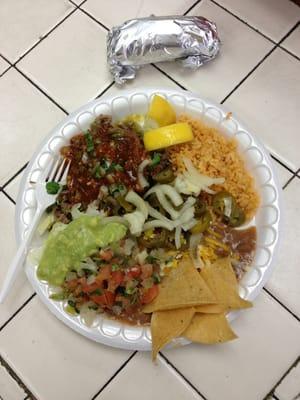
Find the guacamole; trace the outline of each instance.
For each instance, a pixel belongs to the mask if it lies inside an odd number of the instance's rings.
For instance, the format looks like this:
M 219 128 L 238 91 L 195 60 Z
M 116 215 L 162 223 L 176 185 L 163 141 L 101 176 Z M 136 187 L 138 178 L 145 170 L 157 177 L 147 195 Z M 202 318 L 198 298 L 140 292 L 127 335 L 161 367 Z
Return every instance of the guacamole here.
M 69 271 L 79 266 L 82 261 L 97 251 L 98 247 L 104 247 L 113 242 L 120 240 L 125 236 L 127 228 L 123 224 L 112 222 L 103 224 L 98 216 L 90 216 L 84 215 L 68 224 L 65 229 L 61 230 L 53 235 L 49 234 L 41 260 L 38 267 L 37 274 L 39 279 L 44 280 L 53 285 L 59 286 L 63 283 L 66 276 Z

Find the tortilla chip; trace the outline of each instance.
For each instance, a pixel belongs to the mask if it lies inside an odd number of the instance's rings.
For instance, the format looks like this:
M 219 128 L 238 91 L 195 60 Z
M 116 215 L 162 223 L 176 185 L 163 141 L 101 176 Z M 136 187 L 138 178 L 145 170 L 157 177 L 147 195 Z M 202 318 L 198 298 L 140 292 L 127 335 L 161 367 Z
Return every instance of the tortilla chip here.
M 157 311 L 152 314 L 151 323 L 152 347 L 152 359 L 155 360 L 158 352 L 163 347 L 168 343 L 174 338 L 180 336 L 182 332 L 186 330 L 190 323 L 193 317 L 195 310 L 191 307 L 165 311 Z
M 219 259 L 214 263 L 211 266 L 203 268 L 200 273 L 204 280 L 207 284 L 216 297 L 217 303 L 223 305 L 227 309 L 240 309 L 252 307 L 252 302 L 243 299 L 239 296 L 238 289 L 238 283 L 232 267 L 229 258 L 222 258 L 224 259 Z
M 226 311 L 226 307 L 224 305 L 218 304 L 209 304 L 207 305 L 202 305 L 196 306 L 194 307 L 196 312 L 198 313 L 211 314 L 216 314 L 223 313 Z
M 148 313 L 179 308 L 185 308 L 197 305 L 204 304 L 216 303 L 215 297 L 203 279 L 193 265 L 193 263 L 188 259 L 181 261 L 177 268 L 172 269 L 170 273 L 163 279 L 159 289 L 159 293 L 152 303 L 146 305 L 143 309 L 143 312 Z
M 224 314 L 195 314 L 188 328 L 184 331 L 183 336 L 192 341 L 205 344 L 210 344 L 223 343 L 238 338 L 232 330 Z

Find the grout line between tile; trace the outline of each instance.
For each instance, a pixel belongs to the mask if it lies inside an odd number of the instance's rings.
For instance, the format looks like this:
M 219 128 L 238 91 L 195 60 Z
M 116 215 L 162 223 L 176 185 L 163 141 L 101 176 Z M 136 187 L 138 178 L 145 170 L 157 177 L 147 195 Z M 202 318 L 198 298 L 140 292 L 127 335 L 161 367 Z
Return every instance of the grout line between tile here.
M 15 179 L 20 173 L 24 171 L 28 164 L 28 162 L 26 162 L 13 176 L 6 181 L 2 187 L 3 189 Z
M 79 10 L 83 13 L 87 15 L 89 17 L 95 22 L 101 26 L 104 30 L 109 31 L 109 28 L 107 27 L 98 20 L 95 17 L 85 10 L 79 7 Z
M 195 7 L 201 2 L 201 0 L 197 0 L 193 5 L 189 7 L 187 11 L 183 13 L 185 14 L 182 15 L 186 15 Z
M 28 388 L 17 374 L 4 358 L 0 355 L 0 365 L 1 365 L 5 368 L 7 372 L 25 392 L 26 395 L 27 393 L 27 397 L 24 397 L 26 398 L 24 399 L 29 398 L 33 400 L 37 400 L 36 398 Z
M 33 293 L 16 311 L 14 313 L 0 328 L 0 332 L 4 329 L 17 314 L 33 299 L 36 295 L 36 293 Z
M 298 21 L 289 31 L 274 47 L 270 49 L 260 61 L 249 71 L 246 75 L 225 97 L 221 102 L 220 104 L 222 104 L 238 89 L 241 85 L 266 59 L 267 58 L 279 47 L 281 48 L 280 45 L 297 27 L 300 23 Z M 215 0 L 210 0 L 213 1 Z
M 293 181 L 296 176 L 297 178 L 297 175 L 295 174 L 289 178 L 287 182 L 283 185 L 282 190 L 285 190 L 289 184 Z
M 95 97 L 95 99 L 98 99 L 99 98 L 109 90 L 115 83 L 113 80 L 100 94 Z
M 119 368 L 114 374 L 101 388 L 92 398 L 91 400 L 95 400 L 95 399 L 109 384 L 121 371 L 131 360 L 137 353 L 139 351 L 134 351 L 130 356 Z
M 157 66 L 156 64 L 152 63 L 150 64 L 165 76 L 169 78 L 171 81 L 178 85 L 181 89 L 186 90 L 187 90 L 183 85 L 178 82 L 168 74 Z
M 69 114 L 68 111 L 67 111 L 58 103 L 48 94 L 42 89 L 30 78 L 21 70 L 16 66 L 13 67 L 26 79 L 37 89 L 43 94 L 54 104 L 62 111 L 67 115 Z
M 75 12 L 79 7 L 77 5 L 76 8 L 75 8 L 69 12 L 66 16 L 55 25 L 46 33 L 42 36 L 40 38 L 33 46 L 28 49 L 19 57 L 17 61 L 11 64 L 11 65 L 15 66 L 18 63 L 29 53 L 37 46 L 46 38 L 59 26 Z
M 271 297 L 280 305 L 299 322 L 300 322 L 300 318 L 292 311 L 285 305 L 274 295 L 272 293 L 270 290 L 264 287 L 263 290 Z
M 1 187 L 1 192 L 15 205 L 16 203 L 14 199 L 2 188 Z
M 241 22 L 246 25 L 251 29 L 265 38 L 274 44 L 276 44 L 276 41 L 275 41 L 263 33 L 258 29 L 254 27 L 237 15 L 232 12 L 222 5 L 220 4 L 215 0 L 210 0 L 211 2 L 225 11 L 237 19 Z
M 236 91 L 255 70 L 270 56 L 270 54 L 274 52 L 277 47 L 276 44 L 275 46 L 271 48 L 259 62 L 252 68 L 238 84 L 228 93 L 220 103 L 221 104 L 222 104 Z
M 177 374 L 181 376 L 184 381 L 194 389 L 198 395 L 202 397 L 204 400 L 208 400 L 191 382 L 176 368 L 162 352 L 159 352 L 160 356 L 165 360 L 167 364 L 173 368 L 177 373 Z
M 263 400 L 268 400 L 269 396 L 273 396 L 276 400 L 278 399 L 277 395 L 274 394 L 274 393 L 276 389 L 285 378 L 290 372 L 300 361 L 300 354 L 287 370 L 273 387 L 271 390 L 266 396 Z M 290 400 L 295 400 L 293 399 L 292 399 Z
M 300 61 L 300 57 L 299 57 L 295 54 L 287 49 L 281 45 L 280 44 L 279 48 L 290 55 L 295 58 L 299 61 Z
M 283 167 L 289 171 L 290 173 L 295 174 L 295 171 L 294 171 L 283 162 L 274 155 L 271 152 L 270 154 L 271 158 L 275 160 L 277 162 Z

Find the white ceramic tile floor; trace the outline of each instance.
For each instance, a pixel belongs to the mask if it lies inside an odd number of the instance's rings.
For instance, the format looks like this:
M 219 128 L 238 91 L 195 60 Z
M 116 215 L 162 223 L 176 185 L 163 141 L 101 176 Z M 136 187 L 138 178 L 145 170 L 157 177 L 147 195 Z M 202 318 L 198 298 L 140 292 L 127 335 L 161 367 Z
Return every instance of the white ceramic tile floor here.
M 151 354 L 139 352 L 132 359 L 111 384 L 104 389 L 95 400 L 114 400 L 119 396 L 121 387 L 127 389 L 122 392 L 122 400 L 129 400 L 142 398 L 144 400 L 151 400 L 154 398 L 169 400 L 177 399 L 184 400 L 199 400 L 204 399 L 196 393 L 164 360 L 160 355 L 155 363 L 149 362 Z M 128 376 L 135 378 L 128 380 Z
M 220 4 L 253 27 L 273 40 L 277 42 L 285 36 L 295 23 L 296 25 L 300 18 L 300 9 L 293 3 L 289 0 L 254 0 L 250 1 L 230 0 L 215 0 Z
M 289 373 L 283 380 L 276 389 L 275 393 L 277 397 L 281 400 L 291 400 L 291 399 L 295 400 L 300 398 L 300 362 L 298 361 L 297 365 L 295 365 Z
M 0 55 L 0 75 L 2 75 L 9 67 L 10 66 L 9 63 L 7 63 Z
M 283 187 L 287 182 L 293 175 L 293 174 L 279 163 L 276 161 L 272 159 L 272 163 L 275 169 L 277 177 L 279 181 L 280 186 Z
M 282 46 L 300 58 L 300 24 L 295 30 L 295 31 L 291 33 L 291 34 L 287 39 L 283 41 Z
M 161 357 L 156 365 L 151 363 L 149 353 L 138 353 L 122 368 L 120 368 L 132 353 L 103 346 L 89 341 L 70 330 L 48 312 L 36 296 L 22 307 L 33 292 L 22 273 L 18 279 L 14 290 L 0 307 L 0 354 L 11 367 L 37 400 L 57 400 L 69 398 L 81 400 L 127 398 L 163 398 L 202 399 L 201 393 L 207 400 L 262 399 L 269 393 L 272 400 L 291 400 L 299 394 L 299 365 L 290 371 L 279 386 L 276 385 L 300 354 L 300 302 L 298 257 L 300 178 L 295 177 L 291 182 L 292 173 L 273 159 L 280 186 L 287 185 L 283 194 L 286 223 L 277 266 L 266 288 L 279 302 L 274 301 L 265 291 L 259 296 L 253 309 L 245 312 L 232 324 L 241 339 L 227 345 L 209 347 L 193 345 L 163 352 L 185 378 L 187 382 Z M 28 7 L 29 0 L 12 1 L 4 0 L 0 4 L 0 15 L 6 17 L 0 27 L 0 54 L 14 62 L 67 15 L 71 14 L 17 64 L 18 68 L 49 96 L 48 98 L 0 56 L 0 129 L 1 133 L 0 168 L 0 283 L 15 250 L 14 229 L 14 205 L 1 191 L 1 187 L 28 161 L 39 142 L 65 115 L 50 99 L 70 111 L 101 93 L 113 81 L 107 70 L 105 49 L 106 31 L 81 10 L 72 11 L 74 6 L 68 0 L 36 0 L 34 6 Z M 273 154 L 294 171 L 300 168 L 298 124 L 298 112 L 300 101 L 299 60 L 281 49 L 275 49 L 226 101 L 226 106 L 245 122 L 259 137 Z M 232 91 L 270 50 L 274 44 L 210 0 L 202 0 L 192 11 L 191 15 L 203 15 L 216 21 L 222 41 L 221 55 L 214 61 L 194 73 L 184 71 L 176 64 L 158 65 L 180 84 L 204 96 L 220 101 Z M 215 0 L 222 6 L 274 41 L 278 41 L 293 28 L 299 16 L 299 8 L 288 0 L 273 1 L 267 0 L 257 1 Z M 105 3 L 89 0 L 81 7 L 103 24 L 110 27 L 130 18 L 152 14 L 163 15 L 186 12 L 194 2 L 189 0 L 165 1 L 130 0 L 126 3 L 114 1 Z M 139 70 L 136 80 L 122 87 L 114 85 L 107 90 L 107 95 L 121 93 L 125 90 L 153 86 L 178 87 L 175 83 L 151 65 Z M 0 400 L 23 400 L 26 396 L 10 375 L 0 367 Z M 299 57 L 299 27 L 280 46 Z M 4 188 L 15 201 L 22 172 Z M 147 391 L 152 380 L 156 384 Z M 188 382 L 192 383 L 199 392 L 198 394 Z M 82 0 L 73 0 L 77 5 Z
M 295 170 L 300 167 L 300 159 L 297 145 L 292 145 L 292 143 L 297 143 L 299 137 L 297 129 L 299 108 L 300 100 L 300 62 L 296 59 L 279 48 L 274 51 L 232 95 L 224 104 L 229 108 L 234 110 L 235 114 L 240 116 L 247 124 L 264 142 L 267 147 L 285 163 Z
M 16 176 L 5 188 L 6 193 L 15 201 L 17 200 L 17 196 L 18 194 L 19 188 L 23 174 L 23 172 L 22 172 Z M 282 171 L 282 173 L 283 173 L 287 170 Z M 281 169 L 280 172 L 281 173 Z
M 18 64 L 19 68 L 25 72 L 34 82 L 40 86 L 54 99 L 61 105 L 69 111 L 72 111 L 98 95 L 112 80 L 108 72 L 106 64 L 105 48 L 106 44 L 106 31 L 89 17 L 78 9 L 73 15 L 72 15 Z
M 52 103 L 45 96 L 20 74 L 14 69 L 9 69 L 0 79 L 0 126 L 1 136 L 0 159 L 0 185 L 2 185 L 28 161 L 36 147 L 43 138 L 65 115 L 65 114 Z
M 1 391 L 0 398 L 3 400 L 23 400 L 26 396 L 24 391 L 19 386 L 16 382 L 13 377 L 12 378 L 4 367 L 0 365 L 0 385 Z
M 1 0 L 0 5 L 1 24 L 0 25 L 0 53 L 2 54 L 13 63 L 17 61 L 19 57 L 35 44 L 44 35 L 55 25 L 67 15 L 71 12 L 74 7 L 68 0 L 52 0 L 49 2 L 46 0 L 34 0 L 34 6 L 31 0 L 20 0 L 16 1 L 6 0 Z
M 219 7 L 208 0 L 203 0 L 191 10 L 190 15 L 203 15 L 211 19 L 217 23 L 218 30 L 222 43 L 219 54 L 216 59 L 195 71 L 191 71 L 183 68 L 179 63 L 163 63 L 157 65 L 188 89 L 197 92 L 203 96 L 219 102 L 223 100 L 231 91 L 245 76 L 265 55 L 273 47 L 273 44 Z
M 234 342 L 218 346 L 211 346 L 190 345 L 185 348 L 168 350 L 163 352 L 172 364 L 182 372 L 206 398 L 210 399 L 251 400 L 264 398 L 296 358 L 296 354 L 300 354 L 300 324 L 295 318 L 291 316 L 277 303 L 265 293 L 261 293 L 254 303 L 254 308 L 243 312 L 231 326 L 240 338 Z M 283 346 L 283 338 L 289 344 Z
M 299 258 L 299 249 L 300 233 L 299 229 L 300 219 L 300 179 L 295 177 L 283 192 L 284 210 L 284 222 L 281 245 L 278 258 L 278 264 L 266 286 L 276 297 L 300 318 L 300 288 L 299 283 L 300 279 Z
M 15 243 L 14 222 L 14 205 L 7 198 L 4 194 L 0 192 L 0 216 L 1 220 L 0 237 L 0 282 L 2 283 L 10 262 L 14 255 L 16 247 Z M 13 288 L 4 302 L 5 303 L 0 304 L 0 328 L 23 304 L 31 295 L 33 291 L 26 278 L 24 273 L 21 272 Z M 1 389 L 0 394 L 1 396 Z
M 10 360 L 18 375 L 38 399 L 47 400 L 63 400 L 70 399 L 74 400 L 91 399 L 106 382 L 131 355 L 128 351 L 110 348 L 88 340 L 70 329 L 66 329 L 63 323 L 51 315 L 39 299 L 35 297 L 7 326 L 0 335 L 0 352 L 4 358 Z M 23 334 L 26 326 L 26 335 Z M 41 366 L 43 366 L 43 371 L 41 374 Z
M 180 1 L 166 0 L 162 1 L 158 0 L 147 1 L 143 0 L 129 0 L 125 2 L 117 0 L 111 0 L 107 3 L 105 9 L 102 3 L 97 0 L 88 0 L 82 7 L 84 9 L 95 17 L 99 21 L 109 28 L 121 24 L 129 19 L 147 17 L 151 15 L 178 15 L 182 14 L 190 8 L 195 2 L 194 0 L 186 0 Z M 118 9 L 118 13 L 116 13 L 116 9 Z

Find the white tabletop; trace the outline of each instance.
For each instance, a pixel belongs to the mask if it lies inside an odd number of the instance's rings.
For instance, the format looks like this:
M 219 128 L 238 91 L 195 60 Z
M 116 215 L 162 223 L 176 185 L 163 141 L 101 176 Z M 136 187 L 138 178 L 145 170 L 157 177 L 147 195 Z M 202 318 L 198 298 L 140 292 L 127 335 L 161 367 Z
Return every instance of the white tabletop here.
M 289 0 L 164 0 L 85 0 L 0 0 L 0 283 L 16 249 L 14 231 L 14 206 L 22 173 L 34 150 L 46 134 L 72 110 L 106 92 L 115 93 L 124 90 L 114 84 L 106 66 L 106 33 L 110 27 L 137 16 L 183 14 L 202 15 L 216 21 L 222 42 L 221 53 L 214 61 L 194 72 L 184 70 L 176 63 L 152 65 L 142 68 L 136 79 L 125 88 L 157 86 L 186 88 L 225 105 L 262 140 L 270 152 L 283 189 L 285 226 L 278 264 L 270 280 L 249 311 L 245 311 L 232 325 L 240 340 L 221 346 L 192 345 L 162 352 L 156 364 L 151 363 L 150 354 L 113 349 L 90 341 L 72 331 L 50 314 L 34 293 L 22 273 L 5 303 L 0 306 L 0 400 L 38 399 L 47 400 L 159 399 L 256 400 L 264 399 L 289 400 L 300 398 L 300 335 L 300 270 L 299 266 L 300 226 L 300 142 L 299 122 L 300 102 L 300 8 Z

